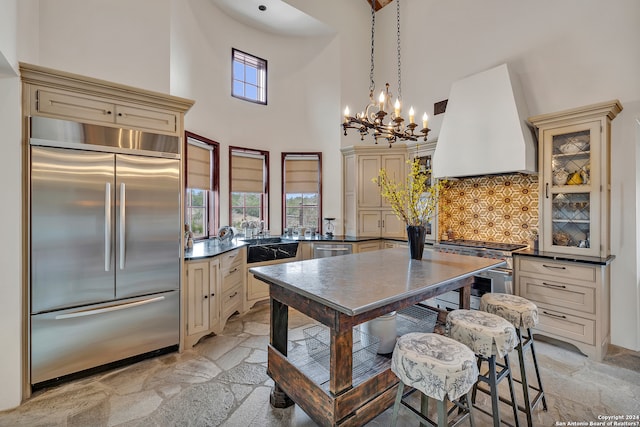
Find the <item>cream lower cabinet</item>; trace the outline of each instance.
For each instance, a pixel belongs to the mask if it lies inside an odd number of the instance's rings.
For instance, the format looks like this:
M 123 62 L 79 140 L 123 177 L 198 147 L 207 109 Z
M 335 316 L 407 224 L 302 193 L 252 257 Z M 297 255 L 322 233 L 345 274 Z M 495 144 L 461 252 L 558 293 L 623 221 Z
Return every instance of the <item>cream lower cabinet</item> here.
M 239 248 L 208 259 L 189 261 L 185 263 L 186 284 L 185 305 L 185 319 L 184 344 L 185 348 L 190 348 L 203 337 L 212 333 L 219 334 L 223 329 L 227 321 L 234 313 L 242 311 L 243 301 L 242 297 L 245 285 L 246 257 L 246 248 Z
M 610 291 L 609 284 L 610 268 L 606 265 L 567 261 L 559 261 L 537 257 L 521 256 L 514 256 L 515 262 L 514 269 L 516 288 L 515 293 L 538 305 L 539 322 L 533 333 L 560 340 L 574 345 L 584 354 L 600 362 L 606 354 L 610 339 Z
M 389 210 L 360 210 L 358 216 L 358 236 L 391 237 L 406 237 L 406 227 L 403 221 L 399 220 L 393 212 Z
M 245 286 L 246 256 L 246 248 L 239 248 L 220 255 L 221 281 L 220 314 L 222 324 L 224 325 L 230 316 L 237 312 L 243 312 L 243 295 Z
M 249 268 L 254 267 L 264 266 L 284 263 L 298 261 L 302 260 L 302 244 L 299 244 L 297 253 L 295 257 L 277 260 L 252 263 L 247 265 L 246 280 L 246 289 L 243 307 L 244 312 L 249 310 L 258 302 L 269 299 L 269 288 L 266 283 L 256 278 L 252 273 L 248 271 Z
M 186 262 L 186 318 L 184 346 L 189 349 L 203 337 L 213 332 L 219 332 L 220 322 L 220 307 L 219 294 L 220 272 L 220 263 L 218 259 L 206 260 Z
M 361 253 L 365 252 L 378 250 L 381 249 L 381 241 L 379 240 L 375 240 L 373 241 L 369 241 L 354 243 L 352 246 L 353 253 Z

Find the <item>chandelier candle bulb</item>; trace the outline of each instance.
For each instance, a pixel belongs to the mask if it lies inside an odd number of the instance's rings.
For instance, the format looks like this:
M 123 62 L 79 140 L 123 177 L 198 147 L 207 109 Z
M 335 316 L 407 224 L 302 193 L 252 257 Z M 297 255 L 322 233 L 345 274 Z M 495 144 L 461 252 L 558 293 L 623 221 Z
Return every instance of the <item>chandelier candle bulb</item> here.
M 428 116 L 426 112 L 425 112 L 423 116 L 423 128 L 426 129 L 428 128 Z
M 348 106 L 346 106 L 344 112 L 344 117 L 345 123 L 348 123 L 349 115 L 350 111 Z
M 384 93 L 382 90 L 379 97 L 380 111 L 384 111 L 385 97 Z
M 401 116 L 400 115 L 401 110 L 400 107 L 400 103 L 399 99 L 396 99 L 394 106 L 394 113 L 396 118 Z
M 415 120 L 415 113 L 413 107 L 411 107 L 409 111 L 409 118 L 410 124 L 414 124 Z

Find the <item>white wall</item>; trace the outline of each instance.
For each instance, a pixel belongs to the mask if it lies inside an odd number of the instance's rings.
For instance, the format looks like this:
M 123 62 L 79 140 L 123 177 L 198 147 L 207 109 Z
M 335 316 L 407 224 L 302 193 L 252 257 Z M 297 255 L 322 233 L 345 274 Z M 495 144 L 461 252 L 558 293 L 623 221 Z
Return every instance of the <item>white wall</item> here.
M 39 65 L 156 91 L 169 92 L 170 29 L 169 0 L 84 0 L 39 0 Z
M 0 409 L 17 406 L 21 399 L 21 359 L 22 315 L 21 310 L 22 298 L 21 273 L 22 229 L 21 208 L 21 151 L 20 82 L 17 72 L 17 0 L 0 0 L 0 71 L 0 142 L 3 154 L 0 158 L 0 197 L 5 207 L 0 212 L 0 233 L 4 242 L 0 247 L 0 271 L 2 271 L 2 281 L 0 285 L 0 312 L 2 327 L 0 327 L 0 340 L 3 349 L 0 354 Z

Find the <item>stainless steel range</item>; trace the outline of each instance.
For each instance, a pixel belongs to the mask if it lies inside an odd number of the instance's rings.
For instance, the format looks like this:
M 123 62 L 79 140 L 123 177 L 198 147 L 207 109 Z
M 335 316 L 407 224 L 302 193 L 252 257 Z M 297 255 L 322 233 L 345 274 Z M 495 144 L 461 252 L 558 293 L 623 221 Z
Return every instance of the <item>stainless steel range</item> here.
M 447 241 L 440 241 L 434 245 L 434 249 L 442 252 L 504 260 L 507 264 L 502 267 L 498 267 L 479 274 L 475 276 L 471 291 L 471 309 L 479 309 L 480 299 L 483 294 L 488 292 L 513 293 L 513 263 L 512 252 L 529 247 L 525 244 L 521 244 L 455 239 Z M 428 304 L 442 309 L 453 310 L 458 308 L 458 292 L 450 292 L 429 300 Z

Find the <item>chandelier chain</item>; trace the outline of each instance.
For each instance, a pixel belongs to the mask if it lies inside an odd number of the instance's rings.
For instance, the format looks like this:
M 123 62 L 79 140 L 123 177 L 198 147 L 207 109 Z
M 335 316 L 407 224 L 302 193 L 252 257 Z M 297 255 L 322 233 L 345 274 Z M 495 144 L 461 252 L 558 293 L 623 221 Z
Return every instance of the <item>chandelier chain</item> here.
M 400 26 L 400 0 L 396 0 L 397 8 L 397 48 L 398 70 L 398 99 L 402 102 L 401 78 L 401 49 Z
M 371 46 L 370 69 L 370 85 L 369 87 L 371 96 L 375 92 L 374 72 L 374 46 L 375 24 L 375 7 L 374 9 L 375 0 L 371 0 Z

